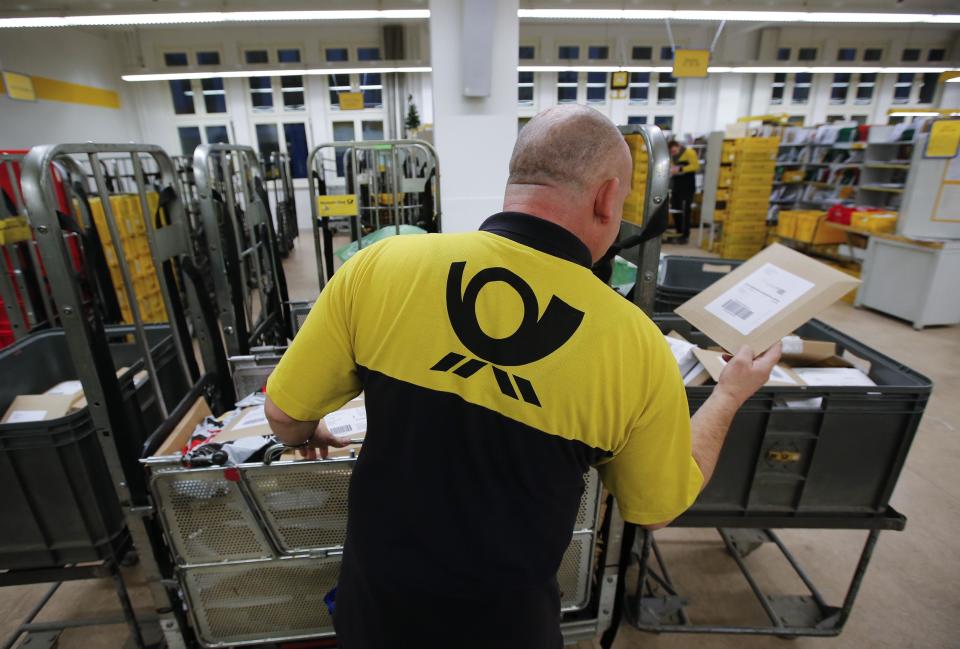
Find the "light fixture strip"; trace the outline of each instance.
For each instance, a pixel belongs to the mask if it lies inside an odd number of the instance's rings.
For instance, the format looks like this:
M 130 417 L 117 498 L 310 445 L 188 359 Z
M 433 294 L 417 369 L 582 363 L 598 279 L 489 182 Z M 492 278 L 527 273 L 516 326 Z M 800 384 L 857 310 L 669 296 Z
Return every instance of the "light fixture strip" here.
M 430 12 L 425 9 L 404 10 L 346 10 L 202 12 L 131 14 L 62 16 L 44 17 L 0 18 L 0 28 L 32 28 L 57 27 L 161 25 L 298 21 L 361 20 L 379 19 L 388 20 L 429 18 Z
M 610 21 L 623 20 L 725 21 L 792 23 L 846 23 L 869 24 L 960 24 L 960 14 L 883 13 L 869 12 L 829 12 L 697 10 L 585 9 L 518 9 L 518 17 L 522 19 L 553 19 Z
M 735 73 L 754 74 L 777 73 L 807 73 L 818 74 L 841 73 L 878 73 L 885 74 L 908 73 L 939 73 L 960 71 L 956 69 L 940 67 L 910 67 L 824 66 L 815 67 L 811 66 L 709 66 L 708 73 Z M 522 65 L 517 67 L 519 72 L 614 72 L 618 71 L 637 72 L 672 72 L 673 68 L 669 66 L 602 66 Z M 960 77 L 948 80 L 948 82 L 960 81 Z
M 240 78 L 286 76 L 310 76 L 343 74 L 398 73 L 428 73 L 433 68 L 425 66 L 408 66 L 405 67 L 334 68 L 286 69 L 264 70 L 243 70 L 159 73 L 131 74 L 121 75 L 122 80 L 130 82 L 161 81 L 203 79 L 218 78 Z

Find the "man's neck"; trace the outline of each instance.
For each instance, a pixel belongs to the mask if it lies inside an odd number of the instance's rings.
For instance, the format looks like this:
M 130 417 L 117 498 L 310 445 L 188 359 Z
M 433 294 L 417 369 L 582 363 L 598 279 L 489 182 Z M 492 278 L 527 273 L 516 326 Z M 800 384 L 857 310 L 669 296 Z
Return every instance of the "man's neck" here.
M 590 242 L 585 235 L 582 213 L 563 191 L 555 188 L 539 185 L 508 185 L 503 204 L 503 211 L 525 213 L 551 222 L 571 232 L 586 245 L 590 248 Z

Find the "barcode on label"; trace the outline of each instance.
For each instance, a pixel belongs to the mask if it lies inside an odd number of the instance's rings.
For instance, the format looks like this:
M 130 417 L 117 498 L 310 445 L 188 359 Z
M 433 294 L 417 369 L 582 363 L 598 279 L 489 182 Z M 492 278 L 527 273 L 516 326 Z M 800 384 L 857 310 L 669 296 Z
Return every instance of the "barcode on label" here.
M 341 435 L 347 433 L 352 432 L 353 428 L 349 423 L 344 425 L 337 426 L 330 428 L 331 434 L 336 435 Z
M 741 319 L 745 320 L 753 315 L 753 311 L 743 304 L 736 300 L 731 299 L 725 302 L 722 306 L 723 309 Z

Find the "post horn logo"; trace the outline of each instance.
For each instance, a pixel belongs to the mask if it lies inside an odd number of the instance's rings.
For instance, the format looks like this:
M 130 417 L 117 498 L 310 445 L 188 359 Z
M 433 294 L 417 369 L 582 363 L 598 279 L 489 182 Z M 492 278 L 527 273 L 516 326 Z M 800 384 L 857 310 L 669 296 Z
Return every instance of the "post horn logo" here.
M 502 394 L 513 399 L 522 398 L 527 404 L 542 407 L 533 385 L 528 379 L 515 375 L 510 375 L 498 366 L 519 366 L 535 362 L 550 355 L 568 341 L 582 322 L 584 314 L 553 295 L 538 321 L 539 307 L 536 296 L 530 286 L 520 277 L 506 268 L 494 267 L 479 271 L 469 282 L 464 292 L 462 286 L 466 262 L 454 262 L 449 269 L 446 290 L 446 303 L 449 320 L 459 340 L 476 358 L 469 358 L 456 352 L 449 352 L 430 369 L 441 372 L 451 371 L 465 380 L 490 364 L 493 375 Z M 492 338 L 482 331 L 476 315 L 476 303 L 480 292 L 487 283 L 500 281 L 506 283 L 518 293 L 523 305 L 523 317 L 518 329 L 506 338 Z

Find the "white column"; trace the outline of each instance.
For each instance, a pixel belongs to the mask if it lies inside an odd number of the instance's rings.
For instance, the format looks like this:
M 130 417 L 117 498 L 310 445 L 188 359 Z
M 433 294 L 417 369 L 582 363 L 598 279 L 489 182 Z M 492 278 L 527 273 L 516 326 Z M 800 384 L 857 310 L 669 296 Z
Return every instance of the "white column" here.
M 517 14 L 519 0 L 490 0 L 496 44 L 487 51 L 462 51 L 462 13 L 464 0 L 430 0 L 430 37 L 431 51 L 434 133 L 441 173 L 442 229 L 446 232 L 475 230 L 486 217 L 501 210 L 503 193 L 508 175 L 508 162 L 517 134 L 517 76 L 519 29 Z M 461 63 L 462 56 L 491 58 L 491 93 L 485 97 L 465 97 Z

